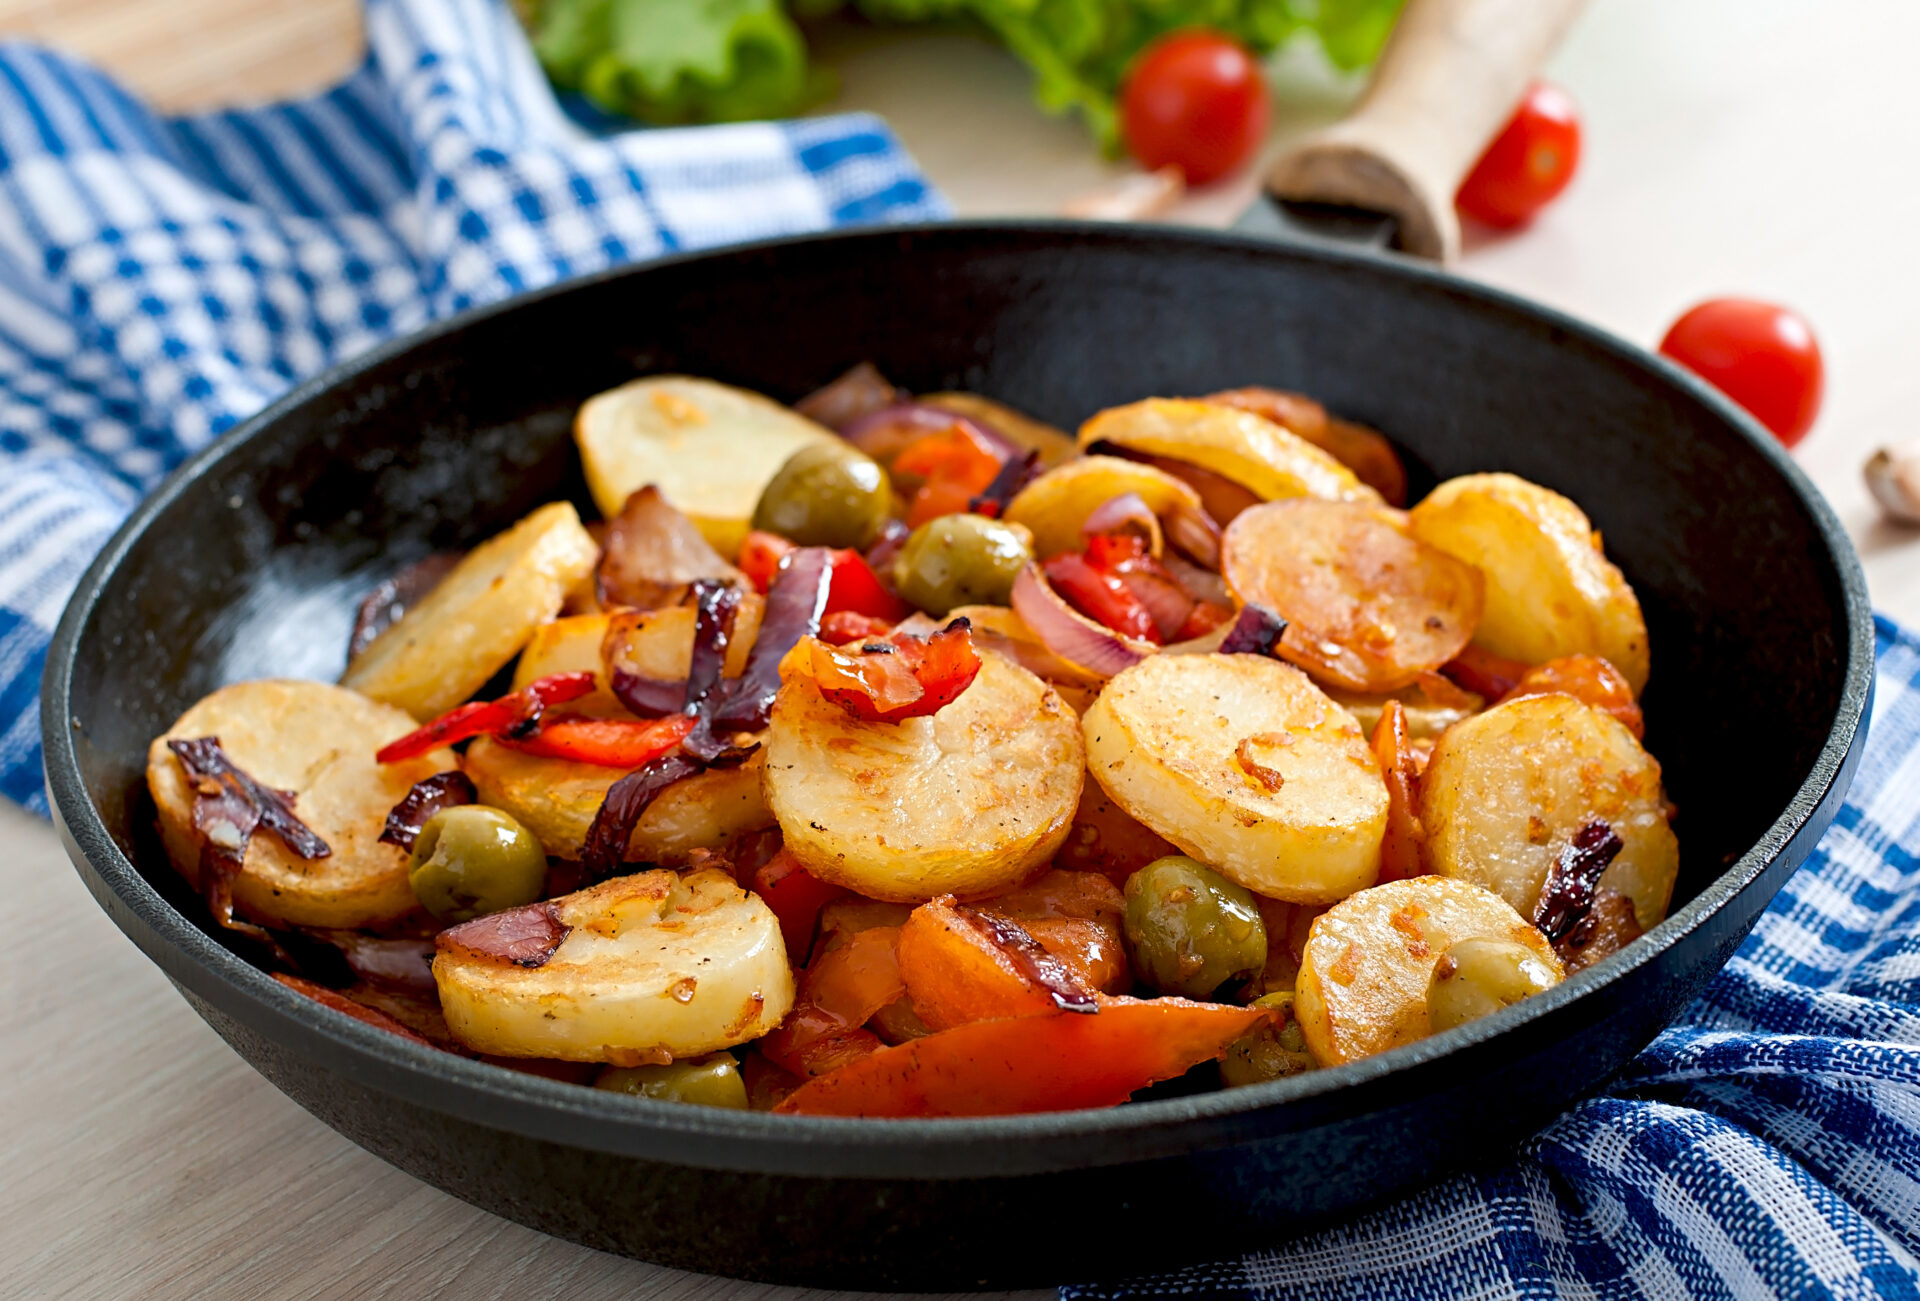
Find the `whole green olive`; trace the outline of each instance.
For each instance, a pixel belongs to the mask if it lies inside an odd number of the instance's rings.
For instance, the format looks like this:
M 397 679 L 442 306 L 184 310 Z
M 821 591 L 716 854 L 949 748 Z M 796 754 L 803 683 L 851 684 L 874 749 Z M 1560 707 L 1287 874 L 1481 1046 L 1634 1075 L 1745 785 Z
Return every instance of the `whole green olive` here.
M 748 1109 L 748 1095 L 735 1059 L 729 1053 L 717 1052 L 705 1057 L 630 1068 L 608 1067 L 595 1079 L 594 1088 L 666 1101 L 735 1109 Z
M 777 533 L 802 546 L 863 549 L 875 540 L 890 515 L 892 496 L 886 471 L 875 461 L 848 443 L 812 443 L 791 455 L 762 491 L 753 516 L 752 528 Z
M 1225 1087 L 1239 1087 L 1298 1074 L 1315 1068 L 1317 1064 L 1308 1050 L 1300 1027 L 1292 1012 L 1293 996 L 1292 992 L 1279 992 L 1256 999 L 1253 1006 L 1277 1008 L 1275 1019 L 1230 1046 L 1220 1063 L 1221 1078 Z
M 1228 981 L 1251 978 L 1261 972 L 1267 959 L 1267 935 L 1253 895 L 1189 857 L 1169 856 L 1154 861 L 1129 876 L 1125 888 L 1124 936 L 1134 972 L 1141 981 L 1166 994 L 1205 1000 Z
M 1449 1029 L 1489 1014 L 1556 985 L 1562 977 L 1535 951 L 1517 942 L 1491 938 L 1472 938 L 1458 941 L 1443 952 L 1434 969 L 1427 996 L 1430 1024 L 1434 1032 Z
M 419 831 L 408 865 L 408 879 L 419 902 L 440 921 L 459 922 L 533 902 L 543 897 L 548 859 L 538 840 L 509 814 L 480 804 L 448 808 L 432 817 Z
M 901 596 L 930 615 L 941 618 L 956 607 L 972 604 L 1006 604 L 1015 579 L 1033 559 L 1033 535 L 1024 527 L 973 514 L 952 514 L 932 519 L 913 531 L 894 560 L 893 578 Z

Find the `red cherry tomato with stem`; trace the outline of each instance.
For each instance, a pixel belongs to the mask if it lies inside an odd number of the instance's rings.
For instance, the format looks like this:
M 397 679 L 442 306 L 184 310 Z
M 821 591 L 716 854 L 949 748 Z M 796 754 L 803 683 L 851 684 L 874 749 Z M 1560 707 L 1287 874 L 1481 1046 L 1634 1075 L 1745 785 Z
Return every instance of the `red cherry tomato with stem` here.
M 1201 28 L 1172 32 L 1147 45 L 1127 77 L 1120 99 L 1121 130 L 1128 150 L 1147 170 L 1177 166 L 1190 185 L 1203 185 L 1230 173 L 1247 161 L 1265 135 L 1270 117 L 1269 93 L 1257 62 L 1244 46 L 1217 32 Z
M 1740 297 L 1704 301 L 1681 316 L 1668 331 L 1658 350 L 1702 377 L 1751 413 L 1789 448 L 1798 443 L 1813 425 L 1819 411 L 1824 387 L 1824 367 L 1820 348 L 1808 323 L 1790 308 Z
M 1510 228 L 1524 224 L 1565 189 L 1574 176 L 1580 158 L 1582 133 L 1577 107 L 1564 90 L 1547 82 L 1534 82 L 1514 114 L 1477 163 L 1457 192 L 1455 206 L 1464 214 L 1493 227 Z

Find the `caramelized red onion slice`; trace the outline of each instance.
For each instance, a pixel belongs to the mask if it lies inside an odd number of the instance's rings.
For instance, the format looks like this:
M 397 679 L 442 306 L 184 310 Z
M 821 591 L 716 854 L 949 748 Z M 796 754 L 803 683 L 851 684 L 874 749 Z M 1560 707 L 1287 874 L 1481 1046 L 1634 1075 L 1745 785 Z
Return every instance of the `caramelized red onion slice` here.
M 1590 913 L 1600 876 L 1623 848 L 1623 843 L 1608 823 L 1597 820 L 1582 827 L 1549 870 L 1534 909 L 1533 924 L 1551 941 L 1559 941 Z
M 546 963 L 571 931 L 571 927 L 561 921 L 557 907 L 552 901 L 542 901 L 474 919 L 440 932 L 436 940 L 437 949 L 534 969 Z
M 618 874 L 635 826 L 648 807 L 670 786 L 704 770 L 705 764 L 677 752 L 663 756 L 621 778 L 609 788 L 585 838 L 581 862 L 587 881 L 597 883 Z
M 731 684 L 713 720 L 716 727 L 752 732 L 763 727 L 780 684 L 779 665 L 802 637 L 818 634 L 831 588 L 834 552 L 825 548 L 800 548 L 789 555 L 768 591 L 762 620 L 742 676 Z
M 327 940 L 339 949 L 349 969 L 363 980 L 414 993 L 431 994 L 437 991 L 430 967 L 436 944 L 432 939 L 385 939 L 353 932 L 328 931 L 324 933 Z
M 1094 509 L 1082 523 L 1082 537 L 1132 530 L 1152 542 L 1158 539 L 1161 533 L 1159 521 L 1142 497 L 1137 492 L 1126 492 L 1110 499 Z
M 411 851 L 423 826 L 434 816 L 445 809 L 473 803 L 477 800 L 477 791 L 471 780 L 462 772 L 455 770 L 435 774 L 414 784 L 388 814 L 379 841 Z
M 985 489 L 969 501 L 969 511 L 995 518 L 1001 517 L 1010 501 L 1036 476 L 1039 458 L 1038 449 L 1008 457 Z
M 890 587 L 893 563 L 913 531 L 901 519 L 889 518 L 884 525 L 878 537 L 867 550 L 863 557 L 870 568 Z
M 1123 584 L 1148 612 L 1163 644 L 1177 633 L 1192 612 L 1196 601 L 1172 576 L 1141 569 L 1124 572 L 1119 575 Z
M 1010 919 L 955 902 L 953 911 L 1010 960 L 1018 971 L 1049 996 L 1060 1010 L 1082 1014 L 1098 1014 L 1098 1001 L 1070 969 L 1045 949 L 1022 927 Z
M 610 689 L 628 710 L 641 718 L 656 719 L 680 712 L 684 706 L 687 686 L 685 682 L 652 678 L 617 669 L 611 674 Z
M 1157 650 L 1149 643 L 1127 638 L 1079 614 L 1047 584 L 1037 565 L 1030 565 L 1015 579 L 1010 598 L 1011 606 L 1046 648 L 1067 662 L 1097 677 L 1111 677 Z
M 439 1047 L 387 1014 L 358 1002 L 339 992 L 298 976 L 274 972 L 272 978 L 296 992 L 339 1013 L 412 1042 L 431 1048 Z
M 1178 551 L 1203 568 L 1217 571 L 1221 563 L 1221 529 L 1204 509 L 1198 509 L 1178 502 L 1170 510 L 1164 522 L 1167 540 Z
M 848 441 L 883 464 L 888 464 L 908 445 L 926 436 L 942 433 L 956 425 L 964 426 L 995 450 L 1002 462 L 1020 457 L 1021 449 L 1002 432 L 975 419 L 931 405 L 906 402 L 875 411 L 856 420 L 840 431 Z
M 384 632 L 403 617 L 407 610 L 421 601 L 457 566 L 464 554 L 459 552 L 445 552 L 430 555 L 404 568 L 372 589 L 357 607 L 349 643 L 348 656 L 350 660 L 358 657 Z
M 1224 578 L 1218 573 L 1195 564 L 1175 552 L 1166 552 L 1161 557 L 1161 563 L 1180 583 L 1196 602 L 1205 601 L 1228 608 L 1232 607 L 1234 602 Z
M 262 940 L 283 957 L 285 951 L 265 929 L 240 920 L 234 916 L 232 884 L 243 868 L 247 846 L 256 831 L 263 829 L 276 836 L 292 853 L 309 860 L 330 856 L 331 848 L 293 813 L 290 803 L 294 795 L 264 786 L 231 762 L 215 736 L 167 742 L 195 789 L 191 820 L 204 837 L 199 864 L 199 888 L 215 921 L 224 928 Z
M 603 604 L 649 609 L 668 603 L 692 582 L 711 579 L 744 587 L 747 579 L 714 550 L 692 521 L 666 499 L 655 486 L 650 484 L 630 495 L 619 513 L 607 526 L 602 556 L 596 571 L 597 592 Z
M 848 426 L 873 413 L 909 401 L 909 394 L 893 386 L 870 361 L 862 361 L 834 380 L 795 403 L 795 410 L 804 416 L 837 431 L 844 432 Z
M 1287 621 L 1274 612 L 1256 604 L 1250 604 L 1242 608 L 1219 647 L 1219 654 L 1255 654 L 1274 657 L 1279 640 L 1288 626 Z

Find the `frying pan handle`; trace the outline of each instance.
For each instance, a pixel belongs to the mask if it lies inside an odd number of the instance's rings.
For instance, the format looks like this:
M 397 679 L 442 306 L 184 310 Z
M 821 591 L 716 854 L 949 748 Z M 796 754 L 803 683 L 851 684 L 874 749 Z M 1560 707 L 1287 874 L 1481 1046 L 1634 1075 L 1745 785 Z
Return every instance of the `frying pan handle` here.
M 1408 0 L 1363 97 L 1348 118 L 1291 148 L 1272 165 L 1264 184 L 1276 199 L 1365 208 L 1397 217 L 1399 246 L 1410 253 L 1448 262 L 1457 254 L 1460 235 L 1452 200 L 1467 172 L 1518 103 L 1526 87 L 1583 7 L 1586 0 Z

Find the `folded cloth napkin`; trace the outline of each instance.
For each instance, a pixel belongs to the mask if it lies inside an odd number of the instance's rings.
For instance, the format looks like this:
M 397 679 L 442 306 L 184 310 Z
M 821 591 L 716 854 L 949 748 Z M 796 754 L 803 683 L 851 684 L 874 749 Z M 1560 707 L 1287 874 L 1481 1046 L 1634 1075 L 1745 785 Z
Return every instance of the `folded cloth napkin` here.
M 1847 802 L 1807 863 L 1789 880 L 1726 970 L 1602 1095 L 1579 1104 L 1526 1144 L 1512 1162 L 1490 1174 L 1455 1177 L 1389 1206 L 1247 1258 L 1118 1285 L 1062 1287 L 1064 1299 L 1202 1297 L 1378 1301 L 1438 1298 L 1845 1298 L 1920 1297 L 1920 842 L 1920 638 L 1882 619 L 1877 626 L 1877 690 L 1865 752 Z
M 562 114 L 504 0 L 367 0 L 368 62 L 338 89 L 292 104 L 168 119 L 154 115 L 99 72 L 33 46 L 0 44 L 0 793 L 44 813 L 37 696 L 48 636 L 77 577 L 137 498 L 179 461 L 301 379 L 391 336 L 512 292 L 664 252 L 844 224 L 943 217 L 947 208 L 883 124 L 869 115 L 594 136 Z

